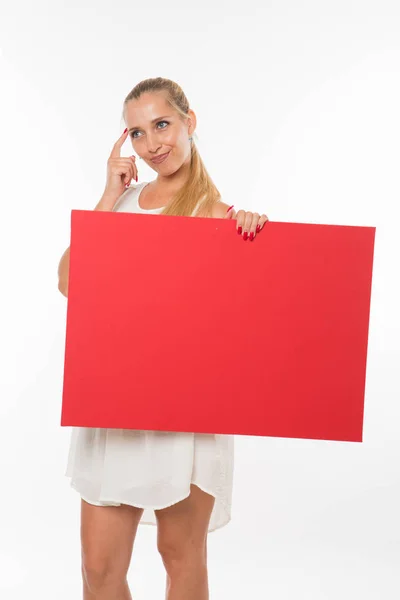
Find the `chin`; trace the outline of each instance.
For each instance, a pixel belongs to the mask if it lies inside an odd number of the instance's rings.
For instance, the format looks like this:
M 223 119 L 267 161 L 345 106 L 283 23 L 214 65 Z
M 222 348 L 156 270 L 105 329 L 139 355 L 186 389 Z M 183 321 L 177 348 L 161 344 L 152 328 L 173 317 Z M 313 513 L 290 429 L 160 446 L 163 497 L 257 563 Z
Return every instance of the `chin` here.
M 153 170 L 160 174 L 164 176 L 169 176 L 175 174 L 180 168 L 180 166 L 173 165 L 169 165 L 164 167 L 162 163 L 157 170 L 156 165 L 152 165 Z

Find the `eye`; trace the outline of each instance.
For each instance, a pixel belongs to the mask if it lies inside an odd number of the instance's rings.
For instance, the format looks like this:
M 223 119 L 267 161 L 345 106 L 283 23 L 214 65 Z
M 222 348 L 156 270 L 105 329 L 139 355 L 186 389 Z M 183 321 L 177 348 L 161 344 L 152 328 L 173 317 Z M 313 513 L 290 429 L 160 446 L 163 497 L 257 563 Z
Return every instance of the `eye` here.
M 131 136 L 131 138 L 136 139 L 137 136 L 134 135 L 139 132 L 137 131 L 139 130 L 135 130 L 130 134 Z M 169 122 L 164 120 L 163 120 L 156 123 L 157 126 L 162 123 L 166 123 L 164 124 L 169 125 Z M 165 129 L 165 127 L 160 128 L 163 129 Z
M 167 121 L 160 121 L 156 124 L 159 125 L 161 123 L 166 123 L 168 126 L 169 122 Z M 166 128 L 161 128 L 164 129 Z

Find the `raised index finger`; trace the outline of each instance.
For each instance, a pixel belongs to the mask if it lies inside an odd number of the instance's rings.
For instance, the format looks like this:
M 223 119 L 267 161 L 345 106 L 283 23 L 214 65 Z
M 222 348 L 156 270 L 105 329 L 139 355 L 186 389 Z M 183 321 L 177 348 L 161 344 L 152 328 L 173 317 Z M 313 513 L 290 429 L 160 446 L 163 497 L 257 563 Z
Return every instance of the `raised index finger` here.
M 113 147 L 110 156 L 110 158 L 119 158 L 121 153 L 121 148 L 127 137 L 128 133 L 127 127 L 126 129 L 120 137 L 116 142 Z

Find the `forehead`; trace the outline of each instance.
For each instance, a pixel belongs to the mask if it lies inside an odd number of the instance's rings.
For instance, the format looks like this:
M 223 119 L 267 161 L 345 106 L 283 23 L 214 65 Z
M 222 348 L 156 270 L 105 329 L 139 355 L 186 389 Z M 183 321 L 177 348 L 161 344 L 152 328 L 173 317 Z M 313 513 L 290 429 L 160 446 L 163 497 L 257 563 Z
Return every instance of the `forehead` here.
M 132 127 L 141 123 L 151 122 L 154 119 L 162 115 L 173 114 L 174 111 L 163 95 L 159 93 L 143 93 L 139 99 L 133 99 L 128 102 L 125 110 L 126 120 L 128 127 Z

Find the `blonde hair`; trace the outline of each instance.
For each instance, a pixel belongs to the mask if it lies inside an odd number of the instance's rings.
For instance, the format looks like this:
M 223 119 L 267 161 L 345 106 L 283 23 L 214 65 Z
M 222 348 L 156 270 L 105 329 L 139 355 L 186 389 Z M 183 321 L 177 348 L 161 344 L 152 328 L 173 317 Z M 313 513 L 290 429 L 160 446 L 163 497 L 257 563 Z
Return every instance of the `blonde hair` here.
M 196 216 L 210 216 L 213 205 L 221 199 L 220 194 L 208 173 L 192 137 L 190 168 L 188 178 L 181 188 L 173 197 L 170 203 L 159 213 L 165 215 L 192 216 L 198 204 Z M 123 109 L 123 116 L 125 120 L 125 111 L 127 103 L 134 99 L 138 99 L 144 93 L 161 93 L 169 104 L 178 114 L 182 120 L 188 118 L 189 103 L 181 87 L 174 81 L 159 77 L 144 80 L 140 82 L 132 89 L 124 100 Z

